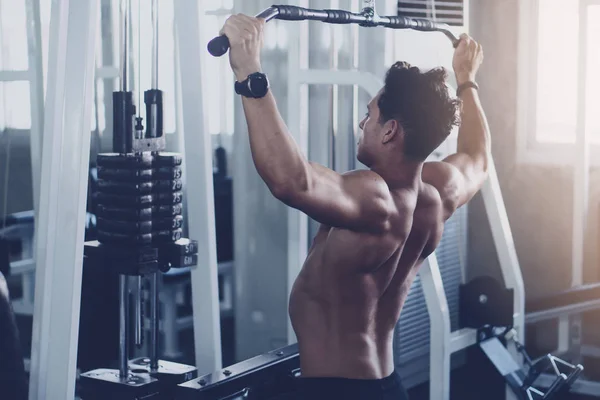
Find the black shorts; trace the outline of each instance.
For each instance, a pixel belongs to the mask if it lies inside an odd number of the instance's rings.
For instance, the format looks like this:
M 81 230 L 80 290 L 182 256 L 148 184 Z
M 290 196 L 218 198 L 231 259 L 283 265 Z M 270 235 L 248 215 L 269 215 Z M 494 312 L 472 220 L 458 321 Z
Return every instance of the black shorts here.
M 389 376 L 381 379 L 370 380 L 339 378 L 298 378 L 296 383 L 298 400 L 361 400 L 408 400 L 408 395 L 401 381 L 399 374 L 396 371 Z

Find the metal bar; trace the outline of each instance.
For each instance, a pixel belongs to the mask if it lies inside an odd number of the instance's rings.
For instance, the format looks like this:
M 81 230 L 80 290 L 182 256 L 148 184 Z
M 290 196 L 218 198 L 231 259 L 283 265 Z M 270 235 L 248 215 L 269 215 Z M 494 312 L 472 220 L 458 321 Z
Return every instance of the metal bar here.
M 525 322 L 528 324 L 551 319 L 558 318 L 564 316 L 577 314 L 581 314 L 585 312 L 600 309 L 600 298 L 595 300 L 591 300 L 579 303 L 566 305 L 561 307 L 557 307 L 545 310 L 529 313 L 525 316 Z
M 33 0 L 26 0 L 27 20 L 28 52 L 29 56 L 30 94 L 31 114 L 30 145 L 32 176 L 33 202 L 35 215 L 38 216 L 39 208 L 40 178 L 41 173 L 42 151 L 44 119 L 44 92 L 43 67 L 40 6 L 39 1 Z
M 151 370 L 156 371 L 158 368 L 158 359 L 159 357 L 158 352 L 159 322 L 159 311 L 158 298 L 159 294 L 158 289 L 158 273 L 153 273 L 150 279 L 150 329 L 150 364 Z
M 301 80 L 298 72 L 302 61 L 300 50 L 301 33 L 299 24 L 292 24 L 287 28 L 288 38 L 287 56 L 288 70 L 287 76 L 288 88 L 287 116 L 286 121 L 290 131 L 303 154 L 308 154 L 308 135 L 305 135 L 301 128 L 300 110 L 301 106 L 300 91 Z M 290 207 L 287 209 L 288 233 L 287 258 L 287 291 L 286 302 L 291 292 L 292 288 L 306 258 L 308 249 L 308 216 Z M 287 317 L 287 343 L 291 344 L 297 341 L 296 336 L 289 317 Z
M 589 179 L 589 167 L 590 161 L 588 128 L 586 130 L 587 87 L 586 89 L 587 74 L 588 21 L 587 14 L 588 3 L 581 1 L 579 9 L 579 33 L 578 86 L 578 97 L 576 139 L 576 158 L 573 179 L 573 220 L 572 243 L 572 268 L 571 287 L 580 286 L 583 282 L 584 255 L 588 213 Z
M 469 328 L 465 328 L 460 330 L 452 332 L 450 338 L 450 353 L 452 354 L 456 352 L 467 348 L 477 343 L 477 330 Z
M 120 377 L 124 378 L 128 376 L 128 324 L 129 320 L 128 316 L 129 312 L 129 303 L 128 276 L 124 275 L 119 275 L 119 371 Z
M 36 263 L 34 259 L 26 259 L 24 260 L 14 261 L 10 263 L 10 267 L 11 275 L 17 275 L 35 271 L 36 267 Z
M 119 72 L 120 79 L 121 91 L 125 92 L 128 91 L 128 67 L 129 45 L 129 24 L 131 4 L 129 0 L 121 0 L 120 7 L 120 47 L 120 74 Z
M 159 35 L 158 0 L 152 0 L 152 11 L 153 31 L 152 54 L 152 72 L 151 89 L 158 89 L 159 50 Z M 140 62 L 140 60 L 137 61 Z
M 524 285 L 520 267 L 517 256 L 513 238 L 494 163 L 490 156 L 488 178 L 481 189 L 481 193 L 490 226 L 495 247 L 497 252 L 502 275 L 506 287 L 514 290 L 514 299 L 513 322 L 517 335 L 517 339 L 520 343 L 524 343 L 525 333 L 525 296 Z M 514 359 L 518 359 L 519 354 L 513 342 L 507 346 Z M 507 385 L 506 392 L 506 400 L 517 398 L 514 392 Z
M 139 347 L 142 343 L 142 290 L 142 276 L 138 276 L 134 278 L 136 283 L 135 298 L 135 345 Z
M 31 70 L 0 70 L 0 82 L 24 81 L 29 81 L 33 78 Z
M 421 268 L 419 273 L 423 292 L 425 299 L 430 320 L 430 375 L 429 379 L 430 383 L 430 399 L 443 400 L 450 400 L 450 379 L 451 365 L 450 360 L 451 352 L 451 324 L 447 300 L 439 267 L 435 253 L 428 257 Z
M 207 122 L 203 115 L 202 80 L 202 57 L 206 53 L 201 49 L 205 46 L 201 41 L 198 1 L 192 0 L 174 0 L 175 24 L 179 57 L 180 79 L 185 83 L 181 88 L 182 110 L 182 129 L 184 145 L 185 171 L 193 171 L 194 179 L 187 179 L 186 203 L 193 204 L 193 208 L 188 206 L 189 236 L 199 242 L 198 266 L 192 270 L 191 277 L 194 323 L 194 338 L 196 366 L 201 374 L 220 369 L 222 365 L 216 246 L 212 154 L 211 136 L 207 134 L 199 135 L 198 132 L 207 132 Z
M 84 235 L 89 159 L 94 61 L 99 5 L 99 0 L 89 1 L 61 0 L 52 2 L 52 8 L 47 95 L 42 158 L 39 220 L 36 224 L 37 235 L 36 256 L 37 261 L 34 313 L 32 333 L 32 355 L 29 399 L 73 399 L 77 367 L 77 353 Z

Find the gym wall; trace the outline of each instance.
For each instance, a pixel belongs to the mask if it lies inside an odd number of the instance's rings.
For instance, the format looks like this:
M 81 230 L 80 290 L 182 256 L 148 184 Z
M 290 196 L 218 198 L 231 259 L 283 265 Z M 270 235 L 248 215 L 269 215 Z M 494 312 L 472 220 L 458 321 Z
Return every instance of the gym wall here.
M 478 79 L 481 87 L 481 97 L 491 128 L 495 161 L 511 226 L 528 297 L 538 296 L 569 288 L 571 281 L 571 254 L 573 191 L 573 167 L 529 165 L 518 163 L 515 156 L 517 147 L 517 116 L 518 32 L 519 0 L 490 1 L 486 0 L 473 0 L 471 10 L 471 26 L 474 37 L 481 42 L 485 53 L 485 61 Z M 495 252 L 489 230 L 479 228 L 487 224 L 481 200 L 478 196 L 472 203 L 470 209 L 470 246 L 469 257 L 472 273 L 485 272 L 491 268 L 498 271 Z M 600 174 L 598 169 L 592 169 L 590 176 L 589 223 L 587 237 L 585 260 L 584 281 L 591 282 L 600 279 L 598 269 L 599 253 L 597 249 L 600 194 Z

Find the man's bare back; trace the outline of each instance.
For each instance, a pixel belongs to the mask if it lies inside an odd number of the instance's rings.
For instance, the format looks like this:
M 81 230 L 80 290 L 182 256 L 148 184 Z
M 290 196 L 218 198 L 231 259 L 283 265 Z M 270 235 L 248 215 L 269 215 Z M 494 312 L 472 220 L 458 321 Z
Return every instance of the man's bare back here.
M 441 239 L 444 223 L 456 210 L 472 198 L 486 179 L 490 149 L 489 130 L 476 90 L 475 75 L 483 59 L 481 47 L 467 35 L 462 35 L 454 56 L 453 65 L 459 88 L 458 100 L 449 95 L 446 84 L 446 71 L 439 68 L 424 72 L 403 62 L 396 63 L 387 71 L 384 88 L 368 103 L 366 115 L 360 123 L 361 134 L 357 149 L 357 159 L 369 169 L 342 174 L 306 159 L 290 134 L 278 110 L 274 96 L 268 90 L 256 95 L 243 96 L 242 101 L 247 122 L 252 155 L 257 171 L 275 197 L 290 207 L 297 209 L 322 224 L 303 267 L 292 289 L 289 310 L 300 350 L 302 398 L 317 400 L 335 398 L 396 400 L 406 398 L 399 376 L 395 373 L 392 346 L 394 328 L 411 285 L 422 261 L 435 250 Z M 248 87 L 252 86 L 248 79 L 265 79 L 261 71 L 260 60 L 264 20 L 242 15 L 229 16 L 221 32 L 228 37 L 230 44 L 229 60 L 237 81 Z M 462 103 L 462 109 L 457 152 L 440 162 L 425 162 L 429 155 L 443 142 L 458 123 L 458 110 Z
M 441 197 L 436 189 L 422 181 L 418 188 L 399 189 L 390 194 L 390 200 L 397 211 L 391 218 L 389 231 L 378 233 L 361 233 L 322 225 L 315 237 L 306 261 L 294 285 L 290 299 L 289 312 L 299 343 L 302 374 L 306 377 L 317 376 L 343 377 L 357 379 L 379 379 L 390 375 L 395 370 L 392 355 L 393 335 L 401 310 L 413 281 L 422 262 L 438 245 L 442 235 L 444 223 Z

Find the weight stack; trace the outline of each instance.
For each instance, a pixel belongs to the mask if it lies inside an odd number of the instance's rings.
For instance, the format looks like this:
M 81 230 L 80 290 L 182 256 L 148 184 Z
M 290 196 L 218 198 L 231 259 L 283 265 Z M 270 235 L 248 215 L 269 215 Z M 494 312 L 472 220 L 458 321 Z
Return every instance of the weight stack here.
M 120 273 L 128 275 L 142 275 L 160 270 L 165 272 L 172 268 L 190 267 L 197 264 L 197 242 L 182 237 L 183 222 L 182 209 L 183 194 L 181 155 L 176 153 L 148 153 L 126 154 L 107 153 L 99 154 L 97 158 L 98 178 L 98 189 L 95 195 L 97 222 L 97 242 L 91 242 L 86 255 L 91 251 L 95 252 Z
M 182 156 L 176 153 L 158 152 L 146 152 L 133 154 L 104 153 L 97 156 L 97 189 L 93 197 L 97 220 L 97 241 L 86 242 L 84 253 L 86 262 L 91 266 L 95 274 L 141 276 L 167 271 L 171 268 L 193 267 L 197 264 L 198 242 L 182 237 L 184 222 L 183 211 Z M 118 369 L 97 369 L 82 373 L 80 377 L 81 397 L 86 400 L 111 398 L 124 400 L 153 397 L 170 391 L 180 380 L 193 378 L 198 373 L 194 367 L 170 363 L 159 360 L 159 371 L 155 373 L 138 366 L 130 369 L 129 377 L 120 377 Z M 172 364 L 178 367 L 165 368 Z

